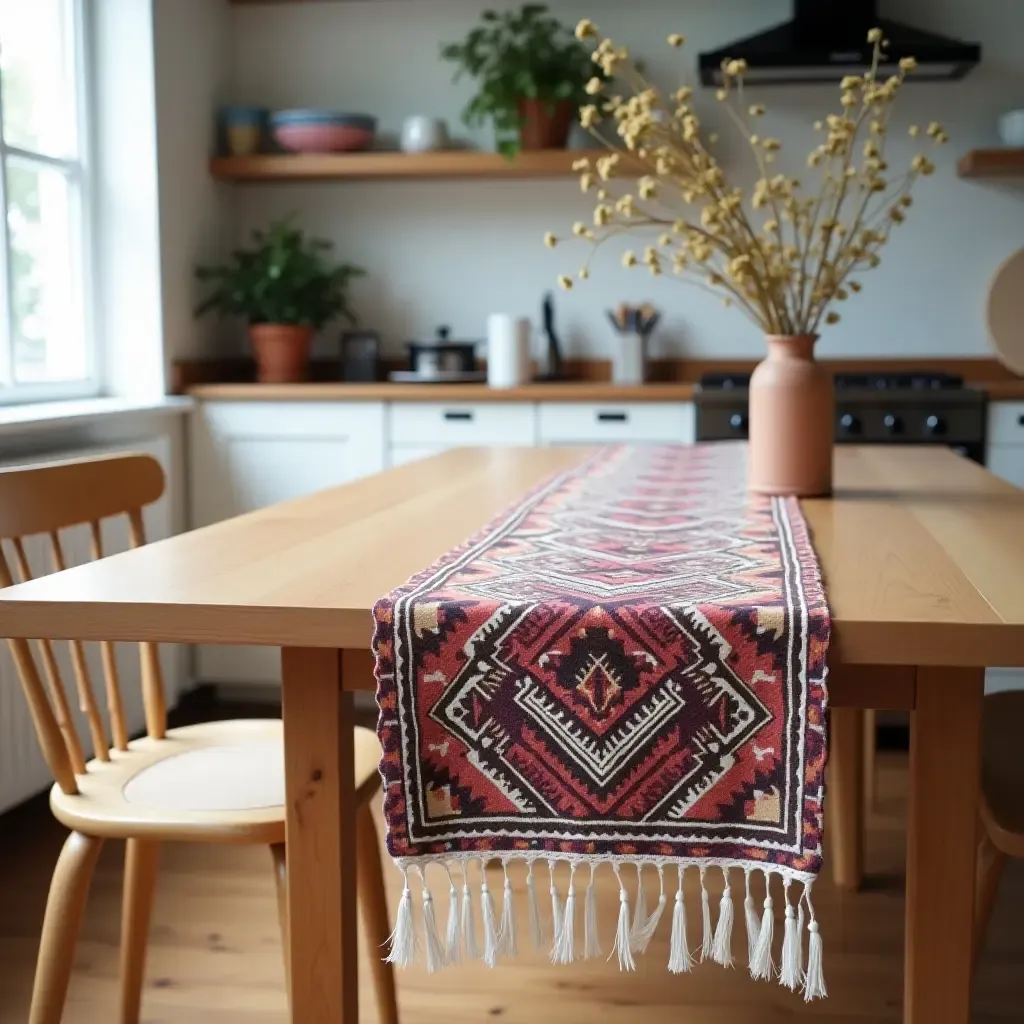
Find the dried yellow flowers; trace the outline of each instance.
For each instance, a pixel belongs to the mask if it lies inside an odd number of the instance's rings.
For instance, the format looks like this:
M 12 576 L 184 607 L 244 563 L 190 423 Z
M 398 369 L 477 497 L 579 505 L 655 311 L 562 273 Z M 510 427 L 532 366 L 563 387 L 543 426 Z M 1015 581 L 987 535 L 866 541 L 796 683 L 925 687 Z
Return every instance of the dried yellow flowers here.
M 687 84 L 664 98 L 630 62 L 628 50 L 601 36 L 592 22 L 585 19 L 576 28 L 577 38 L 596 40 L 592 59 L 608 76 L 620 71 L 625 93 L 580 108 L 580 123 L 594 129 L 605 116 L 619 137 L 619 148 L 592 162 L 585 158 L 574 162 L 584 194 L 598 186 L 592 227 L 576 222 L 572 234 L 596 248 L 612 238 L 650 232 L 658 245 L 646 245 L 640 258 L 632 249 L 622 253 L 622 265 L 658 276 L 668 271 L 722 292 L 723 303 L 739 307 L 768 334 L 814 334 L 821 324 L 838 324 L 841 315 L 830 307 L 861 291 L 861 284 L 850 277 L 880 264 L 879 252 L 894 227 L 904 222 L 911 205 L 910 188 L 919 177 L 933 174 L 936 166 L 924 153 L 915 154 L 904 174 L 890 173 L 886 155 L 887 132 L 894 104 L 906 75 L 917 67 L 913 58 L 902 58 L 894 75 L 881 79 L 878 71 L 886 41 L 878 28 L 867 34 L 875 52 L 870 70 L 840 79 L 839 111 L 813 124 L 820 141 L 805 160 L 818 180 L 808 196 L 801 195 L 801 181 L 772 168 L 783 148 L 780 140 L 755 133 L 749 125 L 766 114 L 764 105 L 743 103 L 743 81 L 748 67 L 743 59 L 723 61 L 719 99 L 750 145 L 758 171 L 750 196 L 728 183 L 725 173 L 709 147 L 717 137 L 705 135 Z M 913 125 L 910 136 L 925 134 L 933 145 L 949 141 L 943 126 L 933 121 L 924 133 Z M 587 91 L 597 97 L 606 85 L 595 77 Z M 629 178 L 638 179 L 632 192 L 612 187 Z M 684 46 L 684 37 L 674 33 L 667 38 L 671 47 Z M 558 284 L 571 289 L 574 280 L 563 274 Z M 558 237 L 548 232 L 544 244 L 554 248 Z M 585 281 L 591 272 L 585 265 L 576 276 Z

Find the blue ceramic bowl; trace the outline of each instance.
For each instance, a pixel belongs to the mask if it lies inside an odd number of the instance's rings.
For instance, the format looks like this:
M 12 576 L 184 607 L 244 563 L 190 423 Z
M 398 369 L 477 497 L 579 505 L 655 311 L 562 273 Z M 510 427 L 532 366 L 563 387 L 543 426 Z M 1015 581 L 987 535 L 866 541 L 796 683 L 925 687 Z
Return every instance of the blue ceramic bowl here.
M 372 133 L 376 130 L 376 118 L 368 115 L 355 114 L 316 108 L 279 110 L 271 115 L 271 125 L 275 127 L 291 125 L 328 125 L 349 127 Z

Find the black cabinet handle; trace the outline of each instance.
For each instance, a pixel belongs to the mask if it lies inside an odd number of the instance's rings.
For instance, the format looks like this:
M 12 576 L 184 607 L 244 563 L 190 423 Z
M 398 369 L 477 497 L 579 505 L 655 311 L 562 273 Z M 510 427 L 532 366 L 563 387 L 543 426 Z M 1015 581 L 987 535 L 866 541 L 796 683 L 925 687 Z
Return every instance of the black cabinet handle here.
M 445 411 L 443 414 L 444 419 L 448 421 L 473 421 L 473 413 L 469 411 Z
M 600 422 L 612 422 L 623 423 L 628 422 L 628 414 L 624 412 L 597 412 L 597 420 Z
M 1024 427 L 1024 414 L 1018 416 L 1018 425 Z

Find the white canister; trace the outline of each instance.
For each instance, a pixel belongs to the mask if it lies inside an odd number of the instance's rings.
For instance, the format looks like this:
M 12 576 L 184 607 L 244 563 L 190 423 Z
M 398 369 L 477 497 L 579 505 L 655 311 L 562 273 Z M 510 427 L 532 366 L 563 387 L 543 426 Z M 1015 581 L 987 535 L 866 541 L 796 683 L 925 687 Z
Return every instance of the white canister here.
M 505 314 L 493 314 L 488 317 L 487 328 L 488 349 L 487 354 L 487 367 L 488 385 L 493 388 L 512 388 L 528 382 L 530 375 L 530 349 L 531 327 L 529 319 Z
M 403 152 L 416 153 L 435 151 L 445 149 L 448 141 L 447 129 L 444 120 L 427 116 L 411 116 L 403 122 L 400 139 L 400 147 Z
M 638 385 L 644 383 L 646 367 L 646 340 L 644 336 L 634 332 L 620 335 L 613 339 L 612 368 L 612 383 L 619 385 Z

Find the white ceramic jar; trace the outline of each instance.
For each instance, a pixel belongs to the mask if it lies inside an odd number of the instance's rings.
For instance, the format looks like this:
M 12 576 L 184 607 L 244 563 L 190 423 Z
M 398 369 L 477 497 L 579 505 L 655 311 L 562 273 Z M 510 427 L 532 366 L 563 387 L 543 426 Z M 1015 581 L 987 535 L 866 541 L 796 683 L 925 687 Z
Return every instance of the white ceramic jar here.
M 407 118 L 402 125 L 400 140 L 400 146 L 403 152 L 412 153 L 420 153 L 446 149 L 448 140 L 447 129 L 444 120 L 434 117 L 417 115 Z

